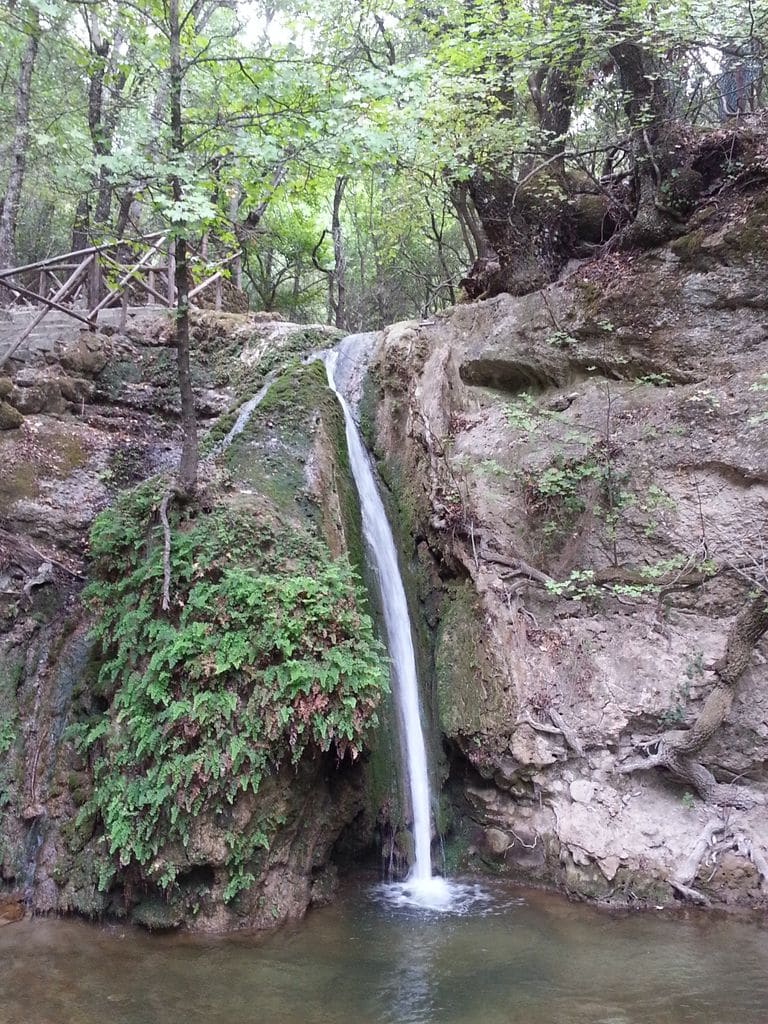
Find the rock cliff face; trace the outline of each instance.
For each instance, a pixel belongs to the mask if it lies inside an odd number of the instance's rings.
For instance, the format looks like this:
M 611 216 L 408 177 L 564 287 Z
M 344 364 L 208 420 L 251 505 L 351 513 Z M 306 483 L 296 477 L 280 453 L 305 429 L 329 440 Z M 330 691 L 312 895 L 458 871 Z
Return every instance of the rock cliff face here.
M 181 925 L 196 929 L 269 928 L 328 898 L 333 888 L 332 847 L 365 808 L 361 767 L 346 753 L 354 730 L 341 711 L 332 719 L 334 695 L 300 687 L 272 709 L 266 687 L 260 712 L 252 709 L 263 664 L 236 671 L 249 657 L 199 649 L 176 674 L 151 676 L 151 661 L 163 657 L 174 636 L 153 644 L 154 614 L 140 627 L 141 608 L 157 589 L 151 564 L 158 551 L 159 528 L 151 486 L 160 487 L 178 455 L 177 411 L 169 322 L 138 314 L 124 335 L 107 324 L 99 335 L 79 334 L 64 323 L 35 339 L 0 384 L 7 409 L 0 432 L 0 888 L 6 917 L 13 916 L 6 901 L 25 902 L 34 911 L 129 915 L 153 928 Z M 318 643 L 305 657 L 322 659 L 330 642 L 354 656 L 364 610 L 358 613 L 343 570 L 332 560 L 360 560 L 359 522 L 344 452 L 343 419 L 326 386 L 323 365 L 301 366 L 296 357 L 333 339 L 333 331 L 203 312 L 196 319 L 194 376 L 200 416 L 213 426 L 202 443 L 210 457 L 203 464 L 200 508 L 176 511 L 172 620 L 187 643 L 225 625 L 229 600 L 237 613 L 246 600 L 232 589 L 245 585 L 250 593 L 296 579 L 308 557 L 319 580 L 325 567 L 341 610 L 327 639 L 321 607 L 294 643 Z M 273 374 L 262 405 L 224 453 L 217 448 L 236 414 L 224 412 Z M 328 712 L 327 752 L 304 742 L 314 717 Z M 243 776 L 215 800 L 200 797 L 245 758 Z M 222 724 L 214 714 L 233 715 L 230 726 L 210 747 L 206 763 L 201 737 Z M 114 507 L 89 553 L 89 530 L 98 512 Z M 94 638 L 93 627 L 129 599 L 105 633 Z M 159 732 L 137 741 L 136 725 L 165 722 Z M 109 666 L 126 657 L 130 663 L 111 683 Z M 374 699 L 356 706 L 362 724 L 372 712 Z M 155 754 L 142 758 L 136 742 L 155 743 Z M 138 525 L 138 547 L 130 554 L 130 532 Z M 149 682 L 138 698 L 125 689 Z M 184 603 L 212 601 L 196 613 Z M 344 641 L 344 615 L 354 635 Z M 210 698 L 210 715 L 196 707 Z M 299 614 L 283 601 L 283 615 Z
M 432 322 L 398 324 L 379 335 L 359 406 L 363 428 L 376 454 L 403 548 L 443 797 L 440 817 L 449 867 L 506 872 L 590 899 L 656 905 L 679 897 L 747 905 L 765 900 L 768 715 L 764 595 L 768 589 L 768 202 L 743 196 L 698 212 L 684 235 L 660 250 L 572 264 L 561 280 L 540 292 L 458 306 Z M 123 334 L 108 325 L 93 337 L 60 325 L 38 338 L 0 381 L 0 877 L 0 919 L 13 919 L 20 900 L 37 911 L 126 914 L 151 926 L 266 927 L 298 915 L 333 889 L 333 847 L 362 848 L 379 825 L 394 858 L 400 814 L 389 761 L 397 742 L 382 728 L 374 755 L 363 765 L 344 755 L 375 703 L 353 702 L 360 719 L 339 718 L 336 755 L 298 739 L 330 707 L 323 692 L 295 693 L 279 708 L 265 688 L 260 716 L 279 751 L 256 793 L 215 790 L 216 773 L 192 763 L 177 805 L 192 823 L 180 832 L 170 805 L 131 804 L 136 830 L 120 811 L 157 769 L 157 759 L 140 766 L 128 732 L 142 723 L 188 699 L 187 683 L 231 672 L 219 695 L 245 722 L 251 686 L 241 686 L 236 652 L 220 663 L 209 631 L 241 608 L 227 559 L 277 581 L 273 597 L 312 559 L 315 575 L 338 555 L 362 569 L 362 545 L 338 410 L 318 367 L 293 359 L 328 342 L 335 332 L 203 312 L 196 317 L 194 382 L 205 434 L 202 500 L 193 512 L 176 510 L 176 620 L 196 653 L 151 679 L 167 653 L 150 622 L 113 614 L 131 577 L 138 595 L 158 594 L 160 530 L 146 481 L 170 473 L 178 457 L 177 402 L 168 322 L 137 317 Z M 198 743 L 199 723 L 183 717 L 149 739 L 183 760 Z M 226 453 L 217 446 L 235 421 L 234 405 L 271 380 L 262 405 Z M 361 636 L 368 630 L 365 601 L 346 590 L 339 608 Z M 326 628 L 321 616 L 311 637 L 319 656 L 351 639 Z M 144 688 L 136 716 L 125 711 L 137 678 Z M 198 801 L 212 787 L 228 806 Z M 116 512 L 93 533 L 94 518 L 107 507 Z M 110 629 L 94 639 L 97 610 Z M 115 683 L 109 665 L 131 662 Z M 221 726 L 222 750 L 238 728 Z M 131 637 L 147 646 L 131 657 Z
M 768 711 L 765 622 L 760 618 L 737 673 L 724 670 L 723 654 L 736 648 L 744 612 L 768 584 L 768 202 L 760 195 L 710 205 L 692 219 L 687 233 L 661 250 L 571 264 L 561 280 L 539 292 L 458 306 L 432 322 L 398 324 L 382 333 L 360 411 L 390 489 L 409 563 L 414 605 L 431 634 L 431 700 L 446 756 L 447 789 L 454 821 L 451 859 L 562 886 L 573 894 L 621 903 L 663 903 L 677 896 L 747 904 L 764 900 L 768 824 L 765 814 Z

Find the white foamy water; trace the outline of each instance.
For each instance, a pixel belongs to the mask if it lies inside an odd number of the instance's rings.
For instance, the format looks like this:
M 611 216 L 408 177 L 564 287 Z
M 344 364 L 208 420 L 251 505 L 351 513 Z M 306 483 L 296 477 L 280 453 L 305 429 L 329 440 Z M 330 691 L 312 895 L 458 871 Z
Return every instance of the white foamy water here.
M 478 883 L 468 883 L 446 879 L 440 876 L 434 876 L 425 880 L 410 878 L 403 882 L 381 883 L 372 889 L 372 898 L 377 902 L 396 909 L 404 908 L 438 914 L 462 915 L 469 912 L 481 913 L 491 905 L 491 899 L 486 890 Z

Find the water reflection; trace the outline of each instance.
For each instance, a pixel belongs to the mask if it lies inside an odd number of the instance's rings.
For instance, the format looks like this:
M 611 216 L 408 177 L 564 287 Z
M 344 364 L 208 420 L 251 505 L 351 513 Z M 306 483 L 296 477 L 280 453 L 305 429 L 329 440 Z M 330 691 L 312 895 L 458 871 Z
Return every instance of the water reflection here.
M 124 928 L 99 928 L 72 921 L 27 921 L 0 930 L 0 1024 L 352 1024 L 765 1024 L 768 1019 L 768 931 L 754 924 L 693 914 L 683 918 L 636 916 L 613 917 L 536 892 L 524 895 L 501 885 L 488 887 L 489 902 L 470 913 L 448 915 L 395 907 L 358 888 L 345 900 L 266 940 L 251 936 L 214 939 L 150 935 Z
M 371 1012 L 378 1008 L 383 1012 L 382 1020 L 396 1024 L 427 1024 L 440 1018 L 438 1012 L 438 983 L 435 969 L 435 961 L 440 946 L 445 940 L 445 933 L 429 946 L 422 943 L 414 946 L 408 928 L 396 932 L 395 941 L 390 949 L 391 959 L 372 1001 Z

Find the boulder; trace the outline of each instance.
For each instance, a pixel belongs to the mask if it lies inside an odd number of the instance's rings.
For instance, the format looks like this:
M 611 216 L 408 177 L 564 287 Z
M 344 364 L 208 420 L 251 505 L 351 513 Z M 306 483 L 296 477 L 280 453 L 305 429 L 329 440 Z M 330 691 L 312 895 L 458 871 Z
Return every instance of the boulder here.
M 22 425 L 24 417 L 17 409 L 6 401 L 0 399 L 0 431 L 12 430 L 18 428 Z

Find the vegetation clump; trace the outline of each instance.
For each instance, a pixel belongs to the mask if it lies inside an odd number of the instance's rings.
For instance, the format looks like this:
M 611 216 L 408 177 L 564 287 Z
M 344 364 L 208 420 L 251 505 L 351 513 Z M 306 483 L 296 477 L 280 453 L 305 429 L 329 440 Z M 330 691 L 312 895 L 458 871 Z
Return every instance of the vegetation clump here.
M 170 613 L 161 612 L 163 575 L 162 546 L 154 516 L 162 495 L 162 482 L 150 480 L 98 517 L 90 533 L 94 575 L 87 594 L 102 657 L 95 686 L 101 708 L 76 727 L 78 746 L 91 756 L 94 787 L 80 817 L 100 819 L 106 850 L 98 883 L 105 888 L 118 868 L 132 865 L 166 890 L 173 883 L 177 867 L 161 853 L 168 844 L 188 846 L 193 822 L 199 817 L 222 822 L 241 793 L 258 794 L 263 780 L 284 764 L 297 764 L 305 753 L 333 751 L 339 761 L 358 757 L 386 682 L 386 666 L 369 617 L 360 611 L 358 582 L 345 558 L 332 560 L 325 545 L 299 526 L 280 524 L 268 510 L 257 517 L 252 506 L 221 505 L 206 513 L 190 505 L 176 514 L 171 551 L 173 598 Z M 270 846 L 269 828 L 258 829 L 246 845 L 223 826 L 227 844 L 228 900 L 254 880 L 245 868 L 258 849 Z

